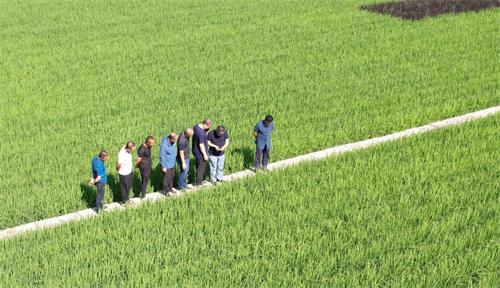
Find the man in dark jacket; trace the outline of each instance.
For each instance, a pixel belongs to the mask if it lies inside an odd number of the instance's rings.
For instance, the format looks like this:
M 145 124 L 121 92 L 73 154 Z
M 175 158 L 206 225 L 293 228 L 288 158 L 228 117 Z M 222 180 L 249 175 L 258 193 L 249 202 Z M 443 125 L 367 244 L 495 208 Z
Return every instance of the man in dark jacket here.
M 148 136 L 143 144 L 138 149 L 136 165 L 139 168 L 141 177 L 140 190 L 140 194 L 141 198 L 145 197 L 148 184 L 150 180 L 152 168 L 151 153 L 151 149 L 155 144 L 155 138 L 152 136 Z

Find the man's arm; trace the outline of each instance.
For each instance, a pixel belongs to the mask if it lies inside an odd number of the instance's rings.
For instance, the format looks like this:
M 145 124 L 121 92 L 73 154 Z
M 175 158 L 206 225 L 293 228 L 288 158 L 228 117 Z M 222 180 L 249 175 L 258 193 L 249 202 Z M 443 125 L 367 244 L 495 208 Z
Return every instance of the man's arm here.
M 118 155 L 117 160 L 115 167 L 117 171 L 120 169 L 123 163 L 123 153 L 122 155 L 123 151 L 123 147 L 122 149 Z
M 137 151 L 137 156 L 138 156 L 136 160 L 136 166 L 139 167 L 142 161 L 143 157 L 142 145 L 139 148 L 138 153 Z
M 160 155 L 159 159 L 161 169 L 165 174 L 167 170 L 166 167 L 167 155 L 166 146 L 165 148 L 163 141 L 160 147 Z
M 207 161 L 208 161 L 208 157 L 205 147 L 206 146 L 202 143 L 199 144 L 200 150 L 202 152 L 204 160 Z
M 258 132 L 259 130 L 258 125 L 256 125 L 253 130 L 253 134 L 252 135 L 255 140 L 257 139 Z
M 184 150 L 179 150 L 179 154 L 181 161 L 181 166 L 182 170 L 186 170 L 187 166 L 186 168 L 185 155 Z
M 95 184 L 99 183 L 104 175 L 104 166 L 96 165 L 94 169 L 96 169 L 93 171 L 97 172 L 94 174 L 98 175 L 96 177 L 91 179 L 90 184 Z
M 208 141 L 208 146 L 211 147 L 212 147 L 218 151 L 222 150 L 221 149 L 220 147 L 214 144 L 210 141 Z
M 101 176 L 97 176 L 95 179 L 91 179 L 90 184 L 94 185 L 95 184 L 99 183 L 101 179 Z

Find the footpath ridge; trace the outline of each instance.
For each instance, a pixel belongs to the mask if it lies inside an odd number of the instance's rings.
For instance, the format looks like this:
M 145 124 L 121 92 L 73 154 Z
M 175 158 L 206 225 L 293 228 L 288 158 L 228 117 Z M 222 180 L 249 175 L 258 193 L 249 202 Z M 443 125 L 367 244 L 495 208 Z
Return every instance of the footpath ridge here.
M 443 128 L 453 126 L 491 116 L 500 112 L 500 105 L 493 107 L 435 122 L 425 125 L 378 137 L 337 146 L 295 157 L 275 162 L 268 165 L 268 170 L 272 170 L 281 169 L 302 163 L 324 159 L 334 155 L 338 155 L 384 143 Z M 0 231 L 0 241 L 6 239 L 32 231 L 40 230 L 58 226 L 63 224 L 97 216 L 94 207 L 83 210 L 63 215 L 33 222 L 6 229 Z M 209 183 L 192 188 L 183 193 L 178 193 L 173 196 L 165 196 L 158 192 L 148 193 L 144 199 L 138 198 L 130 198 L 131 203 L 123 206 L 115 202 L 108 204 L 104 206 L 103 212 L 109 212 L 123 210 L 130 207 L 136 207 L 143 203 L 177 197 L 211 187 L 217 188 Z M 228 175 L 224 176 L 224 181 L 229 182 L 244 179 L 255 175 L 254 171 L 244 170 Z

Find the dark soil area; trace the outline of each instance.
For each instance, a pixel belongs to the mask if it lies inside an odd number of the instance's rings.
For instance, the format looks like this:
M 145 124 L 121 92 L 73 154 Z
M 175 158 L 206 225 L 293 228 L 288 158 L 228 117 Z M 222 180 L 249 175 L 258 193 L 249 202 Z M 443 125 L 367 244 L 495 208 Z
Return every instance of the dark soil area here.
M 367 5 L 362 5 L 360 9 L 383 14 L 387 14 L 395 17 L 399 17 L 406 20 L 418 20 L 427 17 L 434 17 L 448 13 L 456 13 L 473 11 L 476 12 L 485 9 L 500 7 L 500 0 L 402 0 L 404 1 L 382 3 Z

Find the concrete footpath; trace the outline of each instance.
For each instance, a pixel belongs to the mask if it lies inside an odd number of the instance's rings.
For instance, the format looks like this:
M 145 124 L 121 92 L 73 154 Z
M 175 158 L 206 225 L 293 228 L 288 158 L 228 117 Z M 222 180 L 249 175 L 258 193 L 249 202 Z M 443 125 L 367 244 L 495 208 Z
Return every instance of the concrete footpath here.
M 434 130 L 457 125 L 494 115 L 500 112 L 500 105 L 494 107 L 435 122 L 425 125 L 386 135 L 365 140 L 342 145 L 276 162 L 269 164 L 268 169 L 273 170 L 280 169 L 306 162 L 324 159 L 333 155 L 338 155 L 349 152 L 370 147 L 375 145 L 409 137 L 413 135 L 426 133 Z M 10 238 L 27 232 L 50 228 L 66 223 L 77 221 L 82 219 L 94 217 L 98 215 L 93 208 L 83 210 L 18 226 L 0 231 L 0 240 Z M 184 193 L 178 193 L 174 196 L 165 196 L 158 192 L 148 193 L 144 199 L 136 198 L 132 198 L 129 204 L 123 206 L 117 203 L 111 203 L 104 206 L 104 213 L 109 212 L 122 210 L 131 207 L 136 207 L 145 202 L 157 201 L 169 198 L 173 198 L 177 197 L 211 187 L 217 188 L 208 182 L 207 184 L 193 188 Z M 227 182 L 240 180 L 255 175 L 254 171 L 245 170 L 225 176 L 224 179 Z

